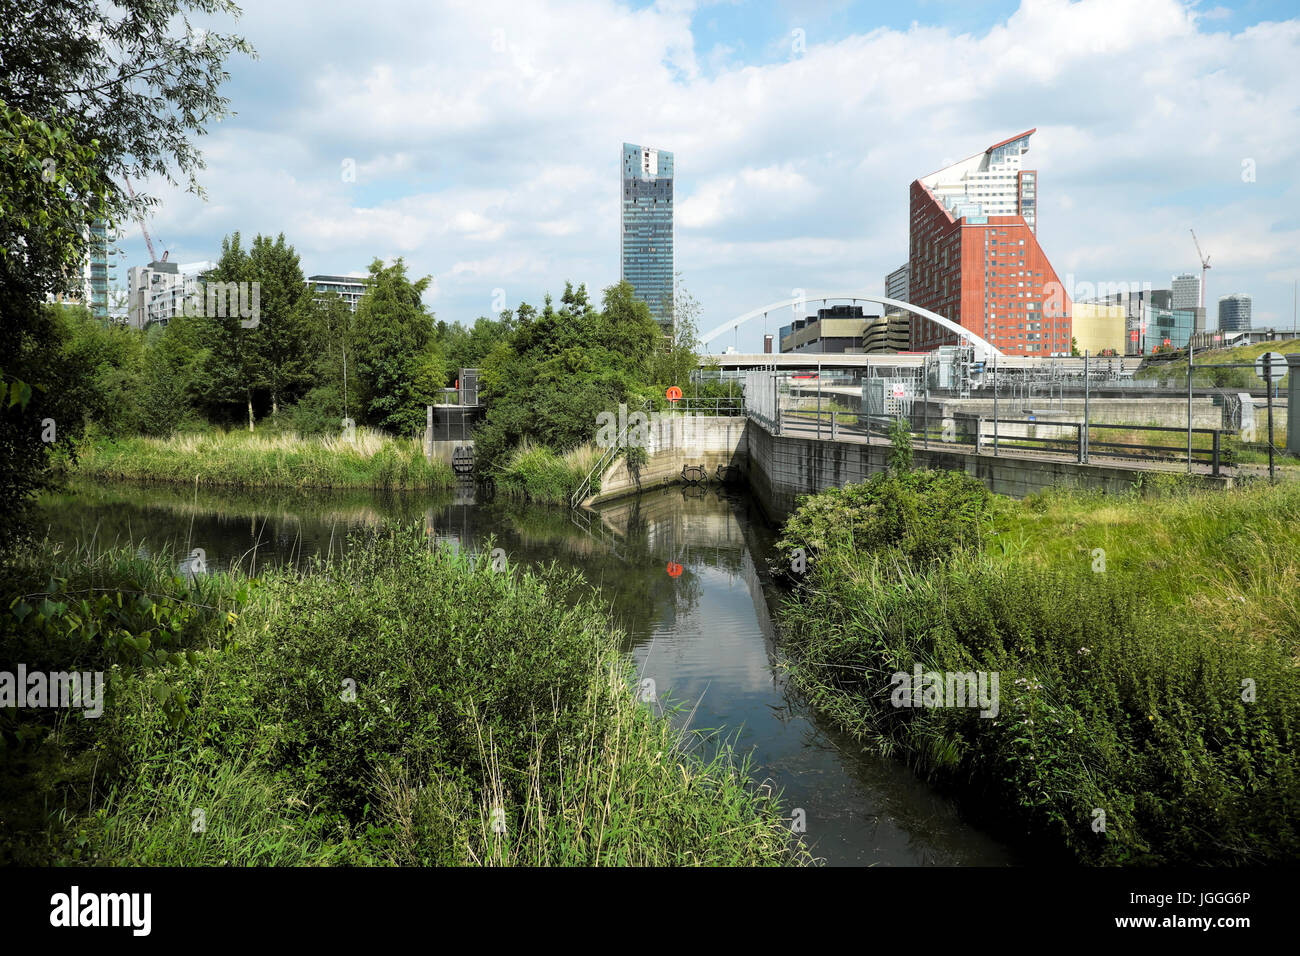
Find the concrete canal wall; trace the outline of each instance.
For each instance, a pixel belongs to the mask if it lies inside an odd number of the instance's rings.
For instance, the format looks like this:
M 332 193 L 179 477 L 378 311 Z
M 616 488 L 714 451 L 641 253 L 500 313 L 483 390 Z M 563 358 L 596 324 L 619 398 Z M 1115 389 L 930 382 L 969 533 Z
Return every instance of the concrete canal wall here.
M 783 521 L 794 507 L 798 496 L 863 481 L 888 468 L 890 446 L 774 435 L 751 421 L 746 443 L 745 473 L 750 486 L 773 521 Z M 994 492 L 1019 499 L 1057 485 L 1118 492 L 1130 491 L 1146 472 L 1137 468 L 1005 456 L 977 455 L 966 449 L 927 450 L 916 446 L 913 453 L 914 468 L 960 470 L 983 481 Z M 1230 487 L 1232 478 L 1197 476 L 1196 481 L 1212 487 Z

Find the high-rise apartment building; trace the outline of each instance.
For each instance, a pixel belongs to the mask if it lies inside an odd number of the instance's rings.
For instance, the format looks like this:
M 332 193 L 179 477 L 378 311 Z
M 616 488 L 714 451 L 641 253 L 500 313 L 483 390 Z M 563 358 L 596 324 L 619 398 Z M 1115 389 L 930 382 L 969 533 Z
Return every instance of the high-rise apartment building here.
M 1032 129 L 995 145 L 984 151 L 929 175 L 921 180 L 943 206 L 957 218 L 967 215 L 1002 216 L 1021 216 L 1032 233 L 1036 233 L 1037 170 L 1022 169 L 1022 157 L 1028 150 L 1028 139 L 1036 130 Z
M 1201 305 L 1200 296 L 1200 277 L 1190 273 L 1183 273 L 1172 278 L 1171 287 L 1173 304 L 1172 309 L 1187 309 L 1196 308 Z
M 1022 168 L 1022 157 L 1033 129 L 913 182 L 910 188 L 910 224 L 907 302 L 935 312 L 979 334 L 1007 354 L 1046 356 L 1070 353 L 1072 301 L 1036 239 L 1037 171 Z M 927 351 L 957 343 L 957 337 L 930 321 L 913 317 L 911 349 Z
M 165 327 L 172 318 L 186 314 L 187 307 L 201 313 L 205 307 L 205 296 L 202 276 L 216 267 L 214 263 L 206 260 L 187 264 L 165 261 L 155 261 L 146 266 L 131 267 L 128 271 L 127 324 L 137 329 L 146 329 L 154 325 Z
M 113 267 L 109 260 L 109 251 L 108 224 L 102 220 L 96 220 L 90 224 L 90 246 L 86 251 L 86 262 L 82 269 L 82 300 L 92 315 L 101 321 L 108 321 L 108 287 Z
M 1238 331 L 1251 329 L 1252 298 L 1246 294 L 1239 293 L 1220 297 L 1218 301 L 1218 330 L 1223 331 Z
M 673 200 L 674 160 L 672 152 L 623 143 L 622 155 L 621 277 L 632 285 L 638 298 L 648 305 L 651 314 L 670 335 L 673 321 L 672 304 L 674 269 L 673 242 Z
M 145 266 L 132 266 L 128 271 L 127 323 L 133 328 L 144 329 L 159 318 L 154 303 L 156 297 L 170 301 L 172 290 L 183 282 L 178 262 L 154 261 Z

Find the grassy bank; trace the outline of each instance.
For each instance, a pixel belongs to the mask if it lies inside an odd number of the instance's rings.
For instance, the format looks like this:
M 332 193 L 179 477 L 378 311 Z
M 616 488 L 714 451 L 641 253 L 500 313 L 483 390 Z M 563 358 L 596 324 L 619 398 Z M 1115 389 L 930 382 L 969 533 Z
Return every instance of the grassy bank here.
M 788 522 L 782 549 L 805 548 L 813 558 L 782 613 L 796 680 L 819 707 L 866 744 L 899 754 L 931 778 L 952 787 L 1014 831 L 1087 863 L 1241 864 L 1300 860 L 1300 523 L 1300 488 L 1259 486 L 1228 494 L 1175 489 L 1157 497 L 1056 494 L 1020 502 L 990 498 L 985 504 L 961 474 L 925 487 L 907 487 L 898 477 L 808 501 Z M 1000 706 L 993 718 L 961 706 L 899 707 L 891 701 L 893 675 L 918 665 L 927 673 L 998 673 Z
M 633 678 L 608 617 L 579 578 L 556 570 L 492 572 L 489 562 L 430 550 L 417 531 L 388 526 L 337 562 L 302 577 L 279 573 L 257 580 L 213 575 L 186 582 L 165 566 L 125 556 L 54 555 L 47 549 L 8 568 L 0 668 L 109 670 L 105 712 L 96 720 L 58 710 L 0 711 L 6 755 L 0 779 L 0 863 L 181 864 L 578 864 L 776 864 L 797 861 L 778 807 L 726 753 L 705 762 L 661 715 L 633 699 Z
M 567 505 L 570 499 L 600 457 L 603 450 L 590 443 L 560 454 L 545 447 L 524 441 L 510 456 L 506 463 L 494 476 L 498 492 L 509 499 L 556 505 Z
M 75 463 L 66 466 L 77 477 L 105 480 L 158 481 L 233 487 L 416 489 L 442 489 L 454 485 L 454 476 L 448 464 L 427 461 L 419 440 L 400 439 L 358 427 L 355 437 L 302 437 L 284 433 L 264 435 L 244 431 L 180 433 L 167 438 L 134 437 L 114 440 L 100 436 L 80 444 Z
M 1253 364 L 1265 352 L 1275 352 L 1284 355 L 1300 351 L 1300 339 L 1269 341 L 1228 349 L 1200 350 L 1193 355 L 1193 367 L 1216 364 Z M 1264 382 L 1251 368 L 1233 369 L 1202 369 L 1193 373 L 1193 383 L 1197 385 L 1246 388 L 1264 388 Z M 1185 354 L 1181 359 L 1162 361 L 1148 359 L 1147 364 L 1135 373 L 1135 379 L 1168 381 L 1172 385 L 1180 383 L 1185 387 L 1187 378 Z M 1279 383 L 1281 394 L 1285 395 L 1288 377 L 1285 373 Z

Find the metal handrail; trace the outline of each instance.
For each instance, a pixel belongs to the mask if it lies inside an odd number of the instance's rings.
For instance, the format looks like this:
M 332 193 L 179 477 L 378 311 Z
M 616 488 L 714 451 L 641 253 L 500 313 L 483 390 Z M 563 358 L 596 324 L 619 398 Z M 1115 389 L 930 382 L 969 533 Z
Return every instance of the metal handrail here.
M 1087 458 L 1081 445 L 1085 444 L 1088 452 L 1095 450 L 1100 458 L 1156 461 L 1184 459 L 1186 452 L 1174 446 L 1103 441 L 1089 438 L 1083 422 L 1034 419 L 1015 419 L 1000 417 L 996 421 L 1001 425 L 1032 425 L 1075 429 L 1075 439 L 1054 437 L 1004 436 L 1001 441 L 1004 449 L 1068 455 L 1084 462 Z M 886 436 L 888 424 L 893 418 L 850 412 L 831 412 L 811 410 L 783 410 L 786 420 L 802 420 L 809 424 L 830 420 L 832 437 L 842 434 L 864 434 L 877 437 Z M 1192 435 L 1210 435 L 1211 448 L 1192 448 L 1192 460 L 1210 466 L 1212 476 L 1219 476 L 1223 467 L 1222 428 L 1199 427 L 1190 429 Z M 1089 422 L 1087 430 L 1112 430 L 1128 432 L 1164 432 L 1181 435 L 1188 435 L 1188 429 L 1176 426 L 1156 426 Z M 978 437 L 947 443 L 979 449 L 982 443 Z M 910 434 L 923 436 L 927 433 L 906 418 Z M 840 419 L 857 418 L 855 422 Z M 992 419 L 980 419 L 981 424 Z
M 614 444 L 607 448 L 590 470 L 587 475 L 570 498 L 570 510 L 576 509 L 586 497 L 590 490 L 593 478 L 599 474 L 603 476 L 604 471 L 625 445 L 631 422 L 624 422 L 623 430 L 616 438 Z

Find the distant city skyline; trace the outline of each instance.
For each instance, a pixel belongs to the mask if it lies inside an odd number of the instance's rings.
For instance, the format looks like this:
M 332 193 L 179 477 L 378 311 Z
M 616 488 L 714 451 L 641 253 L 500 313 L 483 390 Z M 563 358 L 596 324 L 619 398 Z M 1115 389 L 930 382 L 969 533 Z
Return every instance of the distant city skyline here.
M 884 293 L 883 278 L 907 259 L 908 183 L 1004 137 L 1034 126 L 1032 165 L 1042 171 L 1036 210 L 1037 237 L 1057 271 L 1094 284 L 1139 280 L 1162 286 L 1176 273 L 1200 273 L 1190 227 L 1213 262 L 1205 294 L 1209 314 L 1221 294 L 1245 290 L 1253 296 L 1253 325 L 1290 326 L 1300 224 L 1284 213 L 1300 199 L 1300 23 L 1293 5 L 1264 1 L 1201 8 L 1170 0 L 1133 5 L 1112 0 L 1009 2 L 975 6 L 928 2 L 799 10 L 777 4 L 537 4 L 411 5 L 382 1 L 322 18 L 298 0 L 251 7 L 233 27 L 259 49 L 259 60 L 233 59 L 226 92 L 236 113 L 199 141 L 209 168 L 199 174 L 208 202 L 153 180 L 135 184 L 162 200 L 148 222 L 158 244 L 182 262 L 209 258 L 228 233 L 285 235 L 301 255 L 304 274 L 333 274 L 403 255 L 412 276 L 433 276 L 424 301 L 443 320 L 471 323 L 503 297 L 509 307 L 562 293 L 566 279 L 597 291 L 619 280 L 621 264 L 613 247 L 615 147 L 624 142 L 664 146 L 682 161 L 674 176 L 674 269 L 701 304 L 703 329 L 802 289 L 859 288 Z M 761 317 L 715 345 L 759 351 L 765 329 Z M 137 225 L 124 223 L 125 266 L 149 262 Z M 573 39 L 637 37 L 604 44 Z M 769 320 L 769 334 L 794 316 Z

